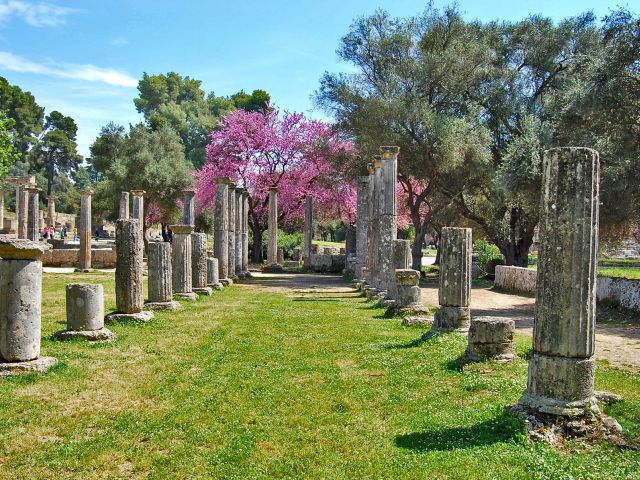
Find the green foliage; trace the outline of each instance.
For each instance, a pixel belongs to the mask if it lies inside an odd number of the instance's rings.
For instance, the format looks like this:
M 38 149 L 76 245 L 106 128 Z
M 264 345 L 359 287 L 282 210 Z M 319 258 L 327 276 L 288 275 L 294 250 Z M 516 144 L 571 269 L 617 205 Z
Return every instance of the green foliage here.
M 279 229 L 278 232 L 278 247 L 283 249 L 285 258 L 291 258 L 294 248 L 298 247 L 302 248 L 304 243 L 304 236 L 302 232 L 286 233 Z M 267 252 L 269 241 L 269 233 L 267 229 L 262 235 L 263 252 Z
M 270 96 L 265 90 L 254 90 L 251 95 L 248 94 L 243 91 L 233 94 L 230 98 L 236 108 L 248 111 L 266 112 L 269 108 Z
M 215 225 L 214 220 L 214 216 L 210 209 L 204 209 L 195 217 L 195 227 L 197 231 L 209 234 L 213 234 Z
M 15 124 L 14 120 L 7 117 L 4 112 L 0 111 L 0 184 L 8 172 L 10 166 L 19 159 L 19 155 L 14 146 L 11 132 Z
M 482 274 L 485 275 L 488 271 L 487 265 L 490 260 L 505 260 L 499 249 L 495 244 L 482 239 L 478 239 L 473 242 L 473 253 L 477 255 L 480 268 Z
M 44 113 L 44 108 L 40 107 L 31 93 L 22 91 L 21 87 L 10 85 L 5 78 L 0 76 L 0 109 L 5 111 L 6 115 L 16 123 L 11 127 L 14 145 L 23 160 L 31 147 L 37 143 L 37 138 L 43 129 Z

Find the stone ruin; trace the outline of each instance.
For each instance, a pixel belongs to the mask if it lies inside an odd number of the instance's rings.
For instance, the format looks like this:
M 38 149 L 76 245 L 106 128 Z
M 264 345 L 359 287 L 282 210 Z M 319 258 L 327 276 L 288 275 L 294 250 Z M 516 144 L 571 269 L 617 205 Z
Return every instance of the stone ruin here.
M 111 331 L 104 327 L 104 297 L 103 286 L 99 284 L 79 283 L 74 283 L 66 285 L 66 311 L 67 329 L 56 332 L 53 337 L 59 340 L 67 340 L 75 338 L 82 338 L 88 341 L 97 342 L 106 342 L 111 341 L 116 337 Z

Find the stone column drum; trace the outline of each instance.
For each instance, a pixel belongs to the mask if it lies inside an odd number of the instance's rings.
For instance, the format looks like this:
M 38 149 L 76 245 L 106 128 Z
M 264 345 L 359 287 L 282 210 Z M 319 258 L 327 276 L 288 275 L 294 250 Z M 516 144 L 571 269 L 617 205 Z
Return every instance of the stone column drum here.
M 227 231 L 228 239 L 228 275 L 232 280 L 236 280 L 237 278 L 235 267 L 236 255 L 236 237 L 235 233 L 236 227 L 236 206 L 237 206 L 235 194 L 235 184 L 231 182 L 229 183 L 228 202 L 228 233 Z
M 391 308 L 394 314 L 416 315 L 420 315 L 424 314 L 428 311 L 421 301 L 421 294 L 419 284 L 420 276 L 420 272 L 410 269 L 397 269 L 395 272 L 396 279 L 394 289 L 395 298 Z
M 368 237 L 369 215 L 369 176 L 359 176 L 357 183 L 357 211 L 356 234 L 356 255 L 355 280 L 364 280 L 363 270 L 366 266 L 368 253 Z
M 57 217 L 56 212 L 55 205 L 55 201 L 57 197 L 54 195 L 48 195 L 47 198 L 47 225 L 55 227 Z
M 243 277 L 242 266 L 242 251 L 243 247 L 242 240 L 243 221 L 242 214 L 242 196 L 244 189 L 242 188 L 237 188 L 235 192 L 235 247 L 235 273 L 237 277 Z
M 218 265 L 218 259 L 210 256 L 207 260 L 207 285 L 212 288 L 218 290 L 224 289 L 222 283 L 220 283 L 218 274 L 219 270 Z
M 121 196 L 119 208 L 119 219 L 128 219 L 129 217 L 129 192 L 125 191 L 121 191 Z
M 191 257 L 192 261 L 192 291 L 195 293 L 210 296 L 212 293 L 212 289 L 207 284 L 207 271 L 208 267 L 207 258 L 207 237 L 206 233 L 191 233 L 192 253 Z
M 304 268 L 307 269 L 311 268 L 311 252 L 313 237 L 313 195 L 307 195 L 306 198 L 305 210 L 304 225 L 304 241 L 303 260 Z
M 80 247 L 78 255 L 78 271 L 88 272 L 91 268 L 92 263 L 91 244 L 92 233 L 91 230 L 91 218 L 92 214 L 91 209 L 91 196 L 94 190 L 86 189 L 81 192 L 81 203 L 80 222 L 78 226 L 78 232 L 80 240 Z
M 143 190 L 132 190 L 131 193 L 133 196 L 133 209 L 132 218 L 139 220 L 139 227 L 143 234 L 143 243 L 144 241 L 144 196 L 147 192 Z
M 394 260 L 393 260 L 395 269 L 410 269 L 412 260 L 411 249 L 411 244 L 410 240 L 404 239 L 396 239 L 394 242 Z
M 148 300 L 145 304 L 145 308 L 152 309 L 156 309 L 175 310 L 180 308 L 180 304 L 173 300 L 172 273 L 172 244 L 168 242 L 150 242 L 148 245 Z
M 440 238 L 441 257 L 439 287 L 439 301 L 440 307 L 435 315 L 433 329 L 437 331 L 468 331 L 470 320 L 471 262 L 472 246 L 472 230 L 468 228 L 444 227 Z
M 0 238 L 0 300 L 0 377 L 16 374 L 27 371 L 44 371 L 57 363 L 56 359 L 49 357 L 40 357 L 42 283 L 42 254 L 51 247 L 47 243 Z
M 73 283 L 66 286 L 66 305 L 67 329 L 54 333 L 54 338 L 61 340 L 66 340 L 74 338 L 83 338 L 89 341 L 112 341 L 116 336 L 109 330 L 104 327 L 104 297 L 103 286 L 100 284 L 78 283 Z
M 30 185 L 25 189 L 28 193 L 28 211 L 27 234 L 27 238 L 32 241 L 36 241 L 40 239 L 39 224 L 39 193 L 41 189 L 34 185 Z
M 216 177 L 216 196 L 214 236 L 214 255 L 218 259 L 219 275 L 220 282 L 224 285 L 228 285 L 233 282 L 229 279 L 228 266 L 228 178 L 224 177 Z
M 144 301 L 143 268 L 143 252 L 144 246 L 141 229 L 137 218 L 126 219 L 119 219 L 116 223 L 116 268 L 115 277 L 116 311 L 106 316 L 105 322 L 113 322 L 123 320 L 132 320 L 146 322 L 153 318 L 153 312 L 143 311 Z
M 469 330 L 468 342 L 468 346 L 464 355 L 465 359 L 472 361 L 494 360 L 502 363 L 514 361 L 515 357 L 515 345 L 513 339 L 515 328 L 514 320 L 508 318 L 484 316 L 472 319 Z
M 529 367 L 527 388 L 520 401 L 521 405 L 548 414 L 571 416 L 588 415 L 597 408 L 594 397 L 595 360 L 594 356 L 596 309 L 596 282 L 599 212 L 599 178 L 600 168 L 598 151 L 586 148 L 557 148 L 545 151 L 539 230 L 541 241 L 537 274 L 536 305 L 533 336 L 533 349 Z
M 242 270 L 245 277 L 251 276 L 249 269 L 249 223 L 248 219 L 249 215 L 249 194 L 247 190 L 243 191 L 242 202 L 243 200 L 243 222 L 242 243 L 243 247 L 242 264 Z
M 171 228 L 174 234 L 174 238 L 172 246 L 172 273 L 173 293 L 175 297 L 187 300 L 195 300 L 197 295 L 193 292 L 192 275 L 192 244 L 191 237 L 194 227 L 191 225 L 173 225 Z
M 193 190 L 185 190 L 184 193 L 183 218 L 183 224 L 188 225 L 195 225 L 195 199 L 194 201 L 195 191 Z

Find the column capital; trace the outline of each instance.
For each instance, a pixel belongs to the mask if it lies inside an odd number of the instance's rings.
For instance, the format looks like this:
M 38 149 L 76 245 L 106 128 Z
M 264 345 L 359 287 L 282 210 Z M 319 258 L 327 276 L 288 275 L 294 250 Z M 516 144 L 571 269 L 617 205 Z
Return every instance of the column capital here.
M 175 225 L 171 225 L 170 227 L 174 234 L 189 234 L 193 233 L 195 227 L 192 225 L 179 224 Z
M 30 192 L 31 193 L 38 193 L 42 191 L 44 191 L 36 185 L 34 184 L 29 183 L 24 186 L 24 189 Z
M 267 189 L 271 192 L 278 192 L 279 190 L 277 186 L 272 186 Z
M 131 190 L 131 192 L 130 193 L 135 196 L 143 196 L 147 193 L 146 192 L 145 190 Z
M 194 196 L 196 192 L 195 191 L 194 189 L 186 189 L 182 191 L 185 196 Z
M 381 146 L 380 149 L 381 155 L 382 153 L 382 158 L 385 160 L 392 157 L 392 156 L 396 156 L 399 154 L 399 150 L 400 150 L 398 146 Z
M 53 194 L 46 196 L 47 200 L 51 200 L 54 201 L 58 198 L 57 195 Z
M 383 163 L 382 162 L 382 156 L 380 155 L 375 155 L 374 158 L 373 166 L 374 170 L 382 168 Z
M 216 184 L 227 184 L 231 182 L 230 178 L 228 177 L 220 176 L 216 176 L 215 179 Z
M 84 196 L 89 196 L 93 194 L 94 192 L 94 190 L 90 188 L 85 188 L 79 193 Z

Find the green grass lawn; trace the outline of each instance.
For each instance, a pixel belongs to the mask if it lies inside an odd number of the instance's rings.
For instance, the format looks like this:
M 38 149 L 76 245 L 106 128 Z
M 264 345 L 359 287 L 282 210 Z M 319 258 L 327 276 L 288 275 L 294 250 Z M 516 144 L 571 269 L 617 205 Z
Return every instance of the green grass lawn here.
M 345 242 L 334 242 L 318 240 L 313 240 L 312 243 L 324 247 L 333 247 L 344 248 L 345 246 Z
M 77 280 L 104 283 L 107 309 L 115 306 L 112 274 L 61 275 L 44 274 L 42 354 L 57 356 L 61 362 L 51 373 L 0 380 L 0 479 L 117 478 L 392 478 L 605 479 L 640 478 L 640 453 L 603 444 L 585 446 L 571 441 L 560 450 L 524 439 L 518 421 L 503 415 L 503 407 L 517 401 L 526 384 L 528 337 L 517 338 L 518 360 L 510 365 L 487 363 L 457 369 L 454 361 L 465 349 L 466 339 L 457 333 L 421 341 L 422 329 L 401 327 L 398 319 L 385 319 L 383 313 L 355 293 L 337 294 L 317 293 L 310 298 L 236 285 L 187 306 L 179 313 L 161 313 L 148 325 L 121 324 L 110 327 L 120 337 L 110 345 L 53 342 L 48 336 L 64 326 L 64 284 Z M 599 362 L 596 388 L 622 393 L 627 399 L 610 410 L 633 437 L 640 436 L 640 374 L 617 370 Z

